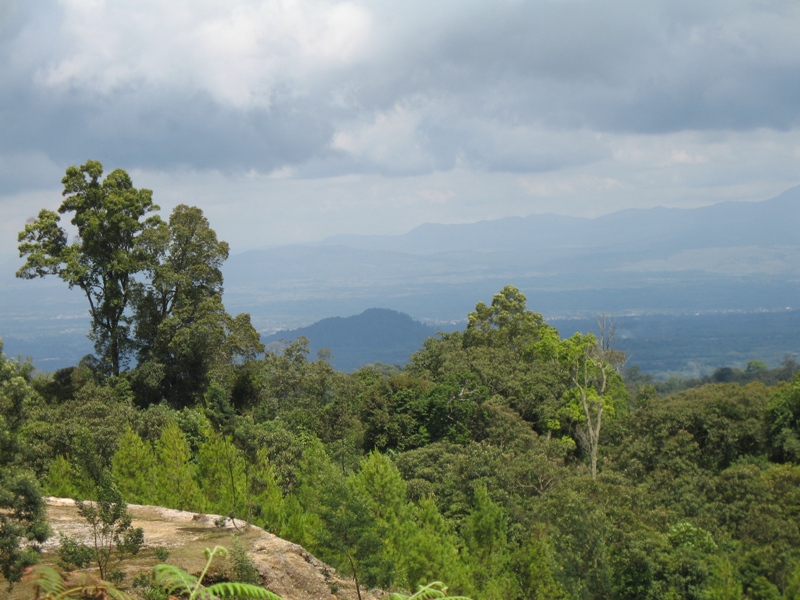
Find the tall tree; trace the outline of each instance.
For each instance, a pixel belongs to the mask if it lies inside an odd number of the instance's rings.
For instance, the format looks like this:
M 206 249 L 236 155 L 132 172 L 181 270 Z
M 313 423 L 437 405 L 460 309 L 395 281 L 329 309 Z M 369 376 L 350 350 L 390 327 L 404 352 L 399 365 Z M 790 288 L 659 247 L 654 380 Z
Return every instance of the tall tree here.
M 199 483 L 207 500 L 207 509 L 221 515 L 241 519 L 247 519 L 247 484 L 246 463 L 241 453 L 233 443 L 231 438 L 212 431 L 207 439 L 200 447 L 197 454 L 198 475 Z
M 578 440 L 589 454 L 590 472 L 592 479 L 596 478 L 600 437 L 605 416 L 611 416 L 626 406 L 627 392 L 621 377 L 617 371 L 617 367 L 624 362 L 624 354 L 606 347 L 593 334 L 583 335 L 576 333 L 571 338 L 562 341 L 558 357 L 569 371 L 572 387 L 565 392 L 564 397 L 568 404 L 566 409 L 581 426 L 576 430 Z
M 246 314 L 233 317 L 226 312 L 222 303 L 223 281 L 221 266 L 228 256 L 228 243 L 219 240 L 200 208 L 179 204 L 174 210 L 168 222 L 147 232 L 143 241 L 153 259 L 147 267 L 148 281 L 139 288 L 135 303 L 136 337 L 139 361 L 149 378 L 155 373 L 157 381 L 154 403 L 165 397 L 176 405 L 198 400 L 209 381 L 209 374 L 217 366 L 231 363 L 239 358 L 252 358 L 264 349 Z
M 478 346 L 505 347 L 511 350 L 518 356 L 527 351 L 530 345 L 538 340 L 552 328 L 546 324 L 541 314 L 526 309 L 526 297 L 515 287 L 510 285 L 505 287 L 494 296 L 490 306 L 480 301 L 473 312 L 469 313 L 464 346 Z
M 134 188 L 130 176 L 122 169 L 113 170 L 101 183 L 103 168 L 100 162 L 91 160 L 80 167 L 70 166 L 62 180 L 64 200 L 58 210 L 59 214 L 72 213 L 71 223 L 77 228 L 77 237 L 70 243 L 66 231 L 59 225 L 60 217 L 53 211 L 41 210 L 37 218 L 28 223 L 18 237 L 20 256 L 27 260 L 17 273 L 18 277 L 28 279 L 50 275 L 57 275 L 72 288 L 78 286 L 89 300 L 91 320 L 90 337 L 107 370 L 116 376 L 131 350 L 129 306 L 137 274 L 145 270 L 152 259 L 142 242 L 144 232 L 159 226 L 160 218 L 156 215 L 146 216 L 159 208 L 153 203 L 151 190 Z
M 460 383 L 461 390 L 456 396 L 461 401 L 470 396 L 474 399 L 483 394 L 488 398 L 499 396 L 541 432 L 549 432 L 552 428 L 568 378 L 564 370 L 557 360 L 559 341 L 558 332 L 544 321 L 542 315 L 527 309 L 525 296 L 515 286 L 506 286 L 495 296 L 489 306 L 480 301 L 473 312 L 469 313 L 467 329 L 463 332 L 447 333 L 427 340 L 421 350 L 412 356 L 406 372 L 440 382 Z

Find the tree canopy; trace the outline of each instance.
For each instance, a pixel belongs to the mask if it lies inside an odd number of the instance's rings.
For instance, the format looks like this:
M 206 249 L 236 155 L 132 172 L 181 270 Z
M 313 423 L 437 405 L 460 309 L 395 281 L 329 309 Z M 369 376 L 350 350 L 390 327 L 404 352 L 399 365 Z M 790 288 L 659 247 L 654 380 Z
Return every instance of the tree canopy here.
M 79 287 L 88 298 L 91 320 L 91 333 L 103 372 L 117 376 L 133 355 L 139 361 L 134 385 L 149 394 L 148 403 L 165 399 L 186 404 L 200 397 L 212 370 L 244 358 L 252 358 L 264 349 L 247 315 L 230 316 L 222 304 L 223 280 L 221 266 L 228 256 L 228 244 L 219 240 L 200 209 L 182 204 L 177 206 L 166 223 L 158 215 L 150 190 L 134 188 L 128 173 L 118 168 L 101 180 L 103 168 L 99 162 L 90 160 L 80 167 L 69 167 L 63 180 L 65 198 L 57 212 L 43 210 L 19 233 L 19 255 L 27 260 L 16 275 L 27 279 L 55 274 L 71 287 Z M 73 214 L 71 221 L 78 234 L 71 243 L 58 214 Z
M 17 273 L 18 277 L 29 279 L 49 275 L 57 275 L 71 287 L 79 287 L 87 297 L 92 318 L 90 335 L 105 367 L 116 376 L 134 348 L 130 333 L 130 315 L 126 313 L 131 301 L 137 275 L 147 268 L 153 258 L 144 245 L 144 233 L 160 226 L 161 218 L 148 214 L 159 209 L 153 202 L 151 190 L 134 188 L 131 179 L 125 171 L 116 168 L 100 182 L 103 171 L 101 163 L 91 160 L 80 167 L 70 166 L 62 180 L 64 200 L 56 213 L 45 209 L 19 233 L 19 255 L 27 260 Z M 69 243 L 67 231 L 59 225 L 59 214 L 72 213 L 71 223 L 77 230 L 77 237 Z
M 753 360 L 741 378 L 720 377 L 665 396 L 633 369 L 623 381 L 624 356 L 610 347 L 610 329 L 562 339 L 511 285 L 468 314 L 467 329 L 430 337 L 404 368 L 365 367 L 354 373 L 337 373 L 323 357 L 312 361 L 305 337 L 264 352 L 247 315 L 229 316 L 222 305 L 222 265 L 228 254 L 200 209 L 180 204 L 166 222 L 149 213 L 149 192 L 133 192 L 126 175 L 116 171 L 104 192 L 99 162 L 68 170 L 66 211 L 76 212 L 75 224 L 95 245 L 79 237 L 70 244 L 57 214 L 45 211 L 21 233 L 22 277 L 55 275 L 84 290 L 98 316 L 92 330 L 102 359 L 34 377 L 32 366 L 0 356 L 0 566 L 10 582 L 36 557 L 34 545 L 47 536 L 37 479 L 48 493 L 102 501 L 102 482 L 113 483 L 115 499 L 245 519 L 301 545 L 364 586 L 409 592 L 432 581 L 445 581 L 455 593 L 490 599 L 798 598 L 800 586 L 800 379 L 778 381 L 764 364 Z M 138 261 L 106 259 L 94 246 L 122 228 Z M 124 296 L 115 351 L 102 312 L 106 301 L 116 309 Z M 129 370 L 119 367 L 134 353 L 139 364 Z

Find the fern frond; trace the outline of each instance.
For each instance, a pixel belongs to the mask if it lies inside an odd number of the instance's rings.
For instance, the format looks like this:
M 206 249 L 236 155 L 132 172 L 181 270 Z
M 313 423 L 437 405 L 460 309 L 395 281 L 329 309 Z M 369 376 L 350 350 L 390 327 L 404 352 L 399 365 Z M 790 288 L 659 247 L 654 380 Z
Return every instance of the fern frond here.
M 31 571 L 32 578 L 34 587 L 45 595 L 45 597 L 52 596 L 59 594 L 66 590 L 65 586 L 60 573 L 54 568 L 44 565 L 36 565 Z
M 37 596 L 45 600 L 67 600 L 71 598 L 102 597 L 114 600 L 135 600 L 132 596 L 118 589 L 112 584 L 85 573 L 78 573 L 65 581 L 61 574 L 50 566 L 39 565 L 33 568 L 34 579 L 33 583 L 37 591 Z
M 263 588 L 249 584 L 234 582 L 222 582 L 214 584 L 206 588 L 200 586 L 213 560 L 216 555 L 227 556 L 227 549 L 217 545 L 213 550 L 205 549 L 205 554 L 207 561 L 200 577 L 196 577 L 173 565 L 163 564 L 156 565 L 153 569 L 152 580 L 154 587 L 160 587 L 172 595 L 188 595 L 189 600 L 217 600 L 223 598 L 231 598 L 253 600 L 282 600 L 279 596 Z
M 249 584 L 234 582 L 219 582 L 201 590 L 201 594 L 209 599 L 214 598 L 245 598 L 251 600 L 282 600 L 279 596 L 263 588 Z
M 418 590 L 413 595 L 409 596 L 397 593 L 391 595 L 390 600 L 432 600 L 436 599 L 445 600 L 471 600 L 467 597 L 461 596 L 447 596 L 447 587 L 442 582 L 434 581 L 424 586 L 420 586 Z
M 167 564 L 159 564 L 154 567 L 152 573 L 152 579 L 154 586 L 161 587 L 170 594 L 178 591 L 179 594 L 189 592 L 198 586 L 198 578 L 177 567 Z

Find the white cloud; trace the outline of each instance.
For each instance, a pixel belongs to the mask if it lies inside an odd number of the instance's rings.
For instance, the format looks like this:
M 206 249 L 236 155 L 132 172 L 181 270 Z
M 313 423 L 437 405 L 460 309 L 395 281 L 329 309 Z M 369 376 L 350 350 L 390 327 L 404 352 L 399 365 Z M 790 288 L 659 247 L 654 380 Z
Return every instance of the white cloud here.
M 347 2 L 315 2 L 304 0 L 231 2 L 223 0 L 198 2 L 194 0 L 140 0 L 131 3 L 92 1 L 62 0 L 63 23 L 55 40 L 51 40 L 52 55 L 58 57 L 38 69 L 38 81 L 47 86 L 79 89 L 104 96 L 124 86 L 185 87 L 199 89 L 221 103 L 239 109 L 270 106 L 271 96 L 289 84 L 293 92 L 304 92 L 319 72 L 349 64 L 361 56 L 370 40 L 372 26 L 370 14 L 363 7 Z
M 432 170 L 433 162 L 432 157 L 426 151 L 420 130 L 422 112 L 406 105 L 397 105 L 389 111 L 376 113 L 370 121 L 349 123 L 341 127 L 333 136 L 332 149 L 351 155 L 356 161 L 363 160 L 377 167 L 382 171 L 392 173 L 413 173 Z

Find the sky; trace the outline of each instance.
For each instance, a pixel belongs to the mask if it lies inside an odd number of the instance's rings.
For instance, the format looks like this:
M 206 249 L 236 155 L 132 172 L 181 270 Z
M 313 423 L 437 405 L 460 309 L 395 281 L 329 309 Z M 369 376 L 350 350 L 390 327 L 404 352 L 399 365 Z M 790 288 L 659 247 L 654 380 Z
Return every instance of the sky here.
M 800 182 L 800 2 L 792 0 L 451 0 L 357 1 L 293 0 L 0 0 L 0 259 L 16 256 L 16 235 L 29 217 L 60 204 L 64 169 L 92 159 L 130 172 L 135 186 L 149 188 L 166 215 L 179 202 L 200 206 L 233 252 L 281 244 L 317 241 L 337 233 L 401 234 L 424 222 L 457 223 L 543 213 L 592 217 L 627 208 L 694 207 L 729 200 L 765 200 Z

